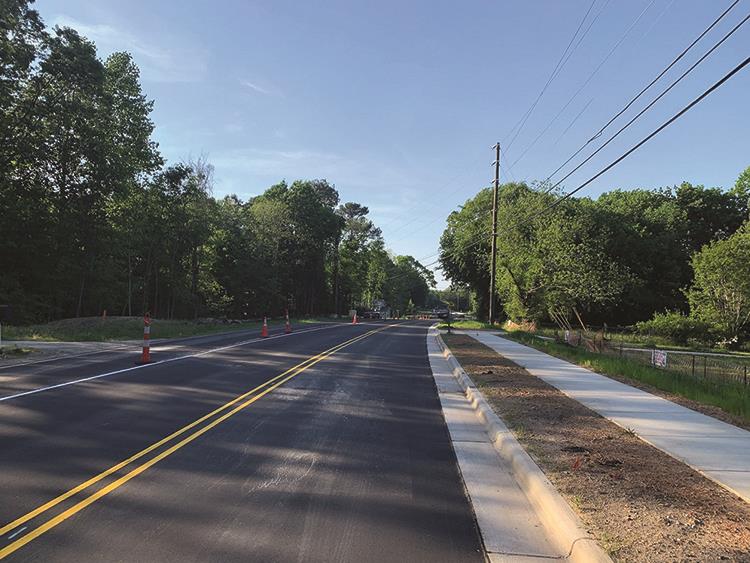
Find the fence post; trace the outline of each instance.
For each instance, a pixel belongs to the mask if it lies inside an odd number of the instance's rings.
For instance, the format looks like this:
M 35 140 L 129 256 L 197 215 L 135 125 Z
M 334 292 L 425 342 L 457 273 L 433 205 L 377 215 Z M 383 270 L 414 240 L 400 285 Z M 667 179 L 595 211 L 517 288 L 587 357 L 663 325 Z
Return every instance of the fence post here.
M 743 381 L 745 386 L 749 385 L 748 384 L 747 375 L 747 365 L 743 365 L 744 369 Z
M 692 357 L 692 377 L 695 378 L 695 356 L 694 354 L 690 357 Z
M 703 375 L 704 379 L 706 379 L 707 373 L 707 356 L 705 355 L 703 356 L 704 360 L 704 366 Z

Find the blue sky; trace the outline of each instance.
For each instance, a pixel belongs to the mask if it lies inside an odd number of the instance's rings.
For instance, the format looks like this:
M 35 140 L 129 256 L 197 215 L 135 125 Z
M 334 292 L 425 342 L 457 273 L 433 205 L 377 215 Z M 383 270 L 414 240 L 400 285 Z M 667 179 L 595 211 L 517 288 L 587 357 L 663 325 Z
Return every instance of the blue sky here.
M 367 204 L 392 251 L 432 262 L 446 215 L 491 180 L 492 143 L 510 144 L 510 131 L 537 96 L 591 4 L 591 0 L 487 1 L 228 1 L 222 2 L 37 0 L 36 7 L 48 25 L 69 25 L 96 42 L 102 57 L 115 50 L 130 50 L 141 69 L 144 92 L 156 102 L 153 117 L 160 149 L 169 161 L 204 155 L 216 166 L 216 196 L 233 193 L 247 199 L 282 179 L 325 178 L 336 185 L 343 200 Z M 551 173 L 730 4 L 730 0 L 596 0 L 583 29 L 597 17 L 508 150 L 502 178 L 541 180 Z M 670 128 L 581 193 L 594 196 L 614 188 L 659 187 L 686 181 L 729 188 L 750 161 L 750 70 L 745 70 Z M 574 188 L 665 120 L 747 56 L 750 49 L 750 22 L 639 121 L 564 184 Z M 750 2 L 744 0 L 664 79 L 675 78 L 748 12 Z M 618 42 L 612 55 L 534 145 L 536 139 Z

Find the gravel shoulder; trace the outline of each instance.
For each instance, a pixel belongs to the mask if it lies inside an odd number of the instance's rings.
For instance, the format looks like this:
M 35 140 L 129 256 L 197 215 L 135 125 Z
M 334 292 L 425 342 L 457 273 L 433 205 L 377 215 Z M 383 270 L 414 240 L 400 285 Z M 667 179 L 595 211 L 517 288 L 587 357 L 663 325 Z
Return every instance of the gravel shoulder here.
M 750 505 L 683 464 L 597 414 L 470 337 L 462 335 L 444 336 L 444 340 L 496 412 L 506 423 L 547 476 L 574 508 L 590 531 L 616 561 L 640 562 L 663 561 L 750 561 Z

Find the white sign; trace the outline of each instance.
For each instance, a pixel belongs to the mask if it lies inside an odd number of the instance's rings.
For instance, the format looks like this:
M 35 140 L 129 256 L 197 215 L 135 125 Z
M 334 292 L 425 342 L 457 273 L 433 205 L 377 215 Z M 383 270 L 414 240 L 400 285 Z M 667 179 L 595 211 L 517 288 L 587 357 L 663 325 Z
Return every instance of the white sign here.
M 652 354 L 651 363 L 655 366 L 661 368 L 667 368 L 667 352 L 660 350 L 652 350 Z

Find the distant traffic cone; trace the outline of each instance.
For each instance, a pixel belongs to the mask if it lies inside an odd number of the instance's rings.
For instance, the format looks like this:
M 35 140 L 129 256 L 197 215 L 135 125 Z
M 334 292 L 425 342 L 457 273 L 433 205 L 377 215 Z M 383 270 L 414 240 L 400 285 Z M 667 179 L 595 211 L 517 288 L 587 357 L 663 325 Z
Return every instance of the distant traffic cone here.
M 355 311 L 352 322 L 352 324 L 358 324 L 358 319 L 356 311 Z
M 285 333 L 288 334 L 292 332 L 292 330 L 289 318 L 288 309 L 286 312 Z
M 261 337 L 268 337 L 268 332 L 267 319 L 264 315 L 262 330 L 261 331 Z
M 142 355 L 139 364 L 146 364 L 151 363 L 150 356 L 150 328 L 151 322 L 150 313 L 146 312 L 144 316 L 144 327 L 143 338 Z

